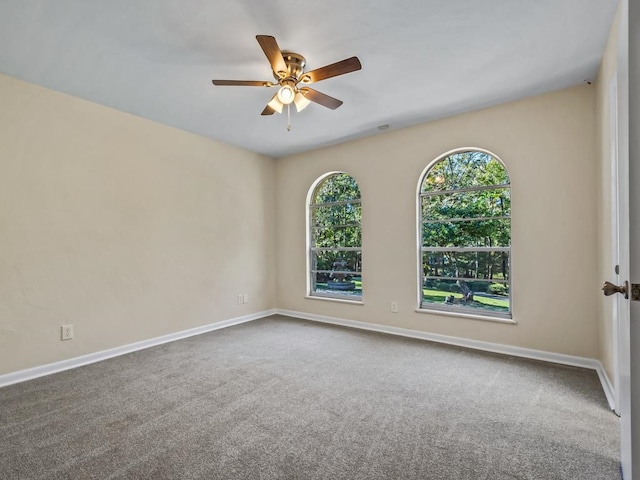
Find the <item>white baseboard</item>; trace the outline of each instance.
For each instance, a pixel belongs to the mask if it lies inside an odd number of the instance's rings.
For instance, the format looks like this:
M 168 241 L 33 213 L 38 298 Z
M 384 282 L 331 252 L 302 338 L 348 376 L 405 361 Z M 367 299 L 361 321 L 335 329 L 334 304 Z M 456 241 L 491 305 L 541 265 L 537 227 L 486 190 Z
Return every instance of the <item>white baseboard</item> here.
M 608 402 L 613 411 L 615 404 L 613 390 L 602 364 L 599 360 L 538 350 L 487 342 L 408 329 L 345 319 L 301 312 L 277 309 L 276 313 L 286 316 L 331 324 L 413 338 L 490 352 L 537 360 L 553 363 L 596 370 Z
M 320 315 L 280 309 L 271 309 L 161 336 L 86 355 L 6 374 L 0 376 L 0 387 L 21 382 L 86 365 L 147 348 L 216 330 L 248 322 L 276 314 L 319 322 L 436 342 L 496 353 L 591 369 L 596 370 L 611 410 L 615 409 L 614 391 L 602 364 L 599 360 L 518 347 L 426 332 Z
M 147 348 L 197 335 L 263 318 L 277 313 L 276 309 L 272 309 L 226 320 L 145 340 L 122 346 L 44 365 L 0 375 L 0 387 L 21 382 L 86 365 Z
M 602 386 L 604 392 L 608 402 L 611 409 L 615 412 L 617 411 L 617 406 L 615 398 L 615 392 L 609 378 L 606 373 L 604 367 L 600 361 L 596 360 L 598 364 L 596 370 Z

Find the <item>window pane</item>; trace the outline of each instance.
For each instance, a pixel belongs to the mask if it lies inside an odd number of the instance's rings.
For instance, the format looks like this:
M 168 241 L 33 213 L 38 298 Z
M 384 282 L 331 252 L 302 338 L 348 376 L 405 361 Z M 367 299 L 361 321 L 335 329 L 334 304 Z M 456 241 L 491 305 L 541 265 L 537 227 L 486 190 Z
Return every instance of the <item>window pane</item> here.
M 423 196 L 422 205 L 423 220 L 485 217 L 509 217 L 511 213 L 510 192 L 508 188 L 501 187 L 495 189 Z
M 508 284 L 472 279 L 462 281 L 431 279 L 425 279 L 423 285 L 423 293 L 422 306 L 427 307 L 431 306 L 446 310 L 453 310 L 468 309 L 470 313 L 508 313 L 510 309 L 510 297 Z
M 362 295 L 361 255 L 361 251 L 347 251 L 331 250 L 329 251 L 322 251 L 312 252 L 312 271 L 313 291 L 328 294 L 341 296 L 345 295 L 358 297 Z
M 487 153 L 478 151 L 468 151 L 451 154 L 437 163 L 431 168 L 426 176 L 422 186 L 422 191 L 435 191 L 452 190 L 483 185 L 495 185 L 508 184 L 509 180 L 506 171 L 500 162 Z
M 321 251 L 312 251 L 312 270 L 318 270 L 330 273 L 332 277 L 336 278 L 351 274 L 359 273 L 361 270 L 361 251 L 349 251 L 327 250 Z
M 511 239 L 510 231 L 511 229 L 511 223 L 510 219 L 497 219 L 495 220 L 483 220 L 444 222 L 424 222 L 422 232 L 422 246 L 427 247 L 509 247 Z
M 501 252 L 491 251 L 489 252 L 423 252 L 423 275 L 437 280 L 441 278 L 472 279 L 487 279 L 499 282 L 509 281 L 509 252 Z
M 329 203 L 355 199 L 360 199 L 360 191 L 354 178 L 346 174 L 343 173 L 330 176 L 318 186 L 314 195 L 314 203 Z
M 313 228 L 311 242 L 314 247 L 361 247 L 361 229 L 359 225 L 355 226 L 335 227 L 336 228 L 329 227 Z
M 324 205 L 311 207 L 311 225 L 321 227 L 330 227 L 338 225 L 357 224 L 359 225 L 361 220 L 361 206 L 359 202 L 354 203 L 350 203 L 334 205 Z

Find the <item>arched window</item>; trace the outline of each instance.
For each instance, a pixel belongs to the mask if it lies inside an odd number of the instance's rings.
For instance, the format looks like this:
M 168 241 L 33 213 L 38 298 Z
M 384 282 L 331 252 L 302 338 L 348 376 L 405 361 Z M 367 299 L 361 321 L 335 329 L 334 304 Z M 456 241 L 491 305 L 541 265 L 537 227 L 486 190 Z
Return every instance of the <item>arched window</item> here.
M 419 191 L 421 272 L 420 279 L 420 308 L 507 318 L 511 318 L 511 192 L 509 176 L 502 162 L 487 151 L 465 149 L 446 154 L 435 161 L 425 172 L 421 179 Z
M 308 200 L 308 217 L 309 295 L 323 297 L 353 300 L 362 300 L 361 217 L 360 189 L 354 178 L 343 172 L 332 172 L 318 179 L 311 188 Z

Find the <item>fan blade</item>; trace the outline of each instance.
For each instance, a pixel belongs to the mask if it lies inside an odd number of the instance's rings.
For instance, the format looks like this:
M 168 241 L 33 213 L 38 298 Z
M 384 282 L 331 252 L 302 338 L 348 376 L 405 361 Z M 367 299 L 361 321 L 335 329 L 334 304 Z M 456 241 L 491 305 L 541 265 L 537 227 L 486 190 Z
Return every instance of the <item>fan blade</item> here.
M 313 89 L 305 87 L 299 90 L 304 96 L 306 98 L 327 108 L 334 110 L 341 106 L 343 103 L 342 101 L 330 96 Z
M 264 35 L 257 35 L 256 38 L 269 61 L 272 69 L 279 77 L 284 78 L 290 75 L 281 51 L 274 36 Z
M 275 110 L 268 105 L 267 104 L 261 114 L 263 116 L 269 115 L 273 115 L 275 112 Z
M 349 73 L 355 71 L 360 70 L 362 66 L 358 58 L 354 56 L 338 62 L 304 73 L 301 77 L 301 81 L 304 83 L 311 83 L 320 81 L 329 78 Z
M 212 80 L 212 83 L 217 86 L 259 86 L 270 87 L 274 85 L 272 82 L 266 81 L 255 81 L 233 80 Z

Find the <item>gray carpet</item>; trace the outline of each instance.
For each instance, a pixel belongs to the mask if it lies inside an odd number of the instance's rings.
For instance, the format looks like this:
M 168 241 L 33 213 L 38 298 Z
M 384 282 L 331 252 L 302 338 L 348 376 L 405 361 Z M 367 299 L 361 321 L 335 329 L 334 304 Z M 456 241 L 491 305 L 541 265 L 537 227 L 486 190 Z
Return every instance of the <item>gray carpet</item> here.
M 479 352 L 413 340 L 274 316 L 0 389 L 0 479 L 457 479 L 531 479 L 610 480 L 619 478 L 619 421 L 608 407 L 595 372 Z

